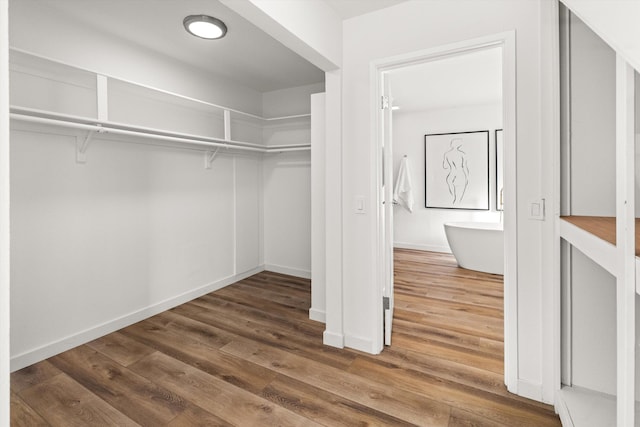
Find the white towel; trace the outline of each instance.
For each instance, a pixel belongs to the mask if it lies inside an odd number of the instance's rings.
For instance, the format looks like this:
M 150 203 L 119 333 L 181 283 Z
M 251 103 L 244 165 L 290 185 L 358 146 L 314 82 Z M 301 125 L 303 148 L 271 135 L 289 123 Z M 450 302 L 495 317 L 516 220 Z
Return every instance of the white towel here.
M 394 189 L 393 197 L 393 201 L 401 205 L 411 213 L 413 209 L 414 200 L 412 191 L 412 187 L 408 162 L 408 158 L 405 156 L 402 160 L 400 166 Z

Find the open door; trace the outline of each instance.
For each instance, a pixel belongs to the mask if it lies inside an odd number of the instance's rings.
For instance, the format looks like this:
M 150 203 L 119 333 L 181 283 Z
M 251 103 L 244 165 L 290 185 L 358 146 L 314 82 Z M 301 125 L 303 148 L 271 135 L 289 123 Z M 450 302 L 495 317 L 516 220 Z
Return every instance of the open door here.
M 382 234 L 383 258 L 383 266 L 384 278 L 383 283 L 384 337 L 384 344 L 388 346 L 391 342 L 391 338 L 394 304 L 394 280 L 393 237 L 393 167 L 392 144 L 392 99 L 390 91 L 390 74 L 382 74 L 382 97 L 380 109 L 383 139 L 382 144 L 382 182 L 380 198 L 382 202 L 380 208 L 380 215 L 383 226 Z

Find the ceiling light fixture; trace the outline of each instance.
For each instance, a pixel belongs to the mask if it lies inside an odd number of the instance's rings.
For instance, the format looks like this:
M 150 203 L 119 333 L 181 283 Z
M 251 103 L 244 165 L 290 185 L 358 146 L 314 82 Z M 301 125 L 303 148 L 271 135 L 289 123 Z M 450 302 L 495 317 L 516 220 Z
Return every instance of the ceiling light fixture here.
M 225 36 L 227 29 L 226 25 L 219 19 L 206 15 L 189 15 L 183 21 L 184 27 L 189 33 L 195 36 L 206 39 L 219 39 Z

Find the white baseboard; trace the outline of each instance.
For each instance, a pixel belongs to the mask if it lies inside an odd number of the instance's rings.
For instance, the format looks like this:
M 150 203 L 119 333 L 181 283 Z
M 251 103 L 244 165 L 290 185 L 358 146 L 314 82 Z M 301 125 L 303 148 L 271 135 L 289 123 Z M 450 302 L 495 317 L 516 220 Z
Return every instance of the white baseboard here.
M 10 364 L 11 373 L 18 370 L 108 334 L 160 313 L 204 295 L 217 290 L 265 270 L 260 266 L 248 271 L 224 278 L 176 296 L 93 327 L 29 351 L 11 357 Z
M 344 342 L 345 347 L 354 349 L 371 354 L 378 354 L 379 350 L 374 349 L 372 340 L 366 338 L 349 335 L 345 335 Z
M 542 403 L 542 384 L 538 383 L 534 383 L 523 379 L 518 379 L 517 384 L 517 394 L 520 396 L 535 400 Z
M 433 252 L 447 253 L 451 253 L 450 247 L 446 246 L 426 245 L 409 243 L 399 242 L 394 242 L 394 248 L 405 249 L 417 250 Z
M 317 321 L 322 323 L 326 323 L 326 313 L 324 310 L 320 310 L 314 309 L 312 306 L 309 311 L 309 318 L 312 320 Z
M 264 267 L 265 270 L 277 273 L 284 274 L 296 277 L 307 279 L 311 279 L 311 271 L 276 265 L 270 264 L 265 264 Z
M 344 337 L 342 334 L 338 334 L 325 330 L 323 334 L 323 344 L 334 347 L 339 348 L 344 348 Z

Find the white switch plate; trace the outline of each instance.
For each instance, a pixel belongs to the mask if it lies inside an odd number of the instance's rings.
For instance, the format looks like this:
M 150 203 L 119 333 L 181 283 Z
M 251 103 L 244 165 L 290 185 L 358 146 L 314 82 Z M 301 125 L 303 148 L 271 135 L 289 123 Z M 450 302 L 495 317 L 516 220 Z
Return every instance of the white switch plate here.
M 529 217 L 530 219 L 543 221 L 545 218 L 545 199 L 537 199 L 535 200 L 531 200 L 528 205 L 529 205 Z

